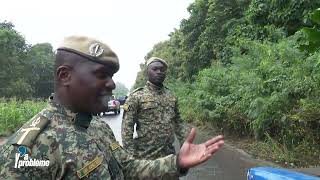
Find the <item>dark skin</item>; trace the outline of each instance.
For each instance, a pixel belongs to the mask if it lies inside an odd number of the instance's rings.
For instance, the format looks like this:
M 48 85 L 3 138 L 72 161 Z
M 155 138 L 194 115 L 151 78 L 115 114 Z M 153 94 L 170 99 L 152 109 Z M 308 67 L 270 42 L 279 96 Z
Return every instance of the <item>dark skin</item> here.
M 112 90 L 115 89 L 115 84 L 112 78 L 113 74 L 112 74 L 109 66 L 89 61 L 83 57 L 73 53 L 65 52 L 67 54 L 62 55 L 58 53 L 57 58 L 55 80 L 55 92 L 57 100 L 60 104 L 68 108 L 76 113 L 88 113 L 95 114 L 106 110 L 106 106 L 102 103 L 104 97 L 108 96 L 108 97 L 112 96 Z M 224 143 L 222 136 L 217 136 L 201 144 L 194 144 L 192 143 L 195 137 L 195 129 L 193 128 L 180 149 L 177 161 L 178 165 L 181 169 L 188 169 L 204 162 L 211 158 L 214 153 L 219 150 Z M 155 72 L 154 77 L 155 81 L 153 83 L 161 84 L 166 76 L 162 76 L 163 72 L 159 72 L 158 70 L 152 69 L 151 73 Z M 157 61 L 155 64 L 152 64 L 158 68 L 159 65 Z M 164 64 L 158 62 L 162 65 Z
M 166 77 L 167 67 L 166 65 L 159 61 L 155 61 L 150 64 L 149 65 L 147 69 L 147 76 L 149 81 L 154 84 L 158 86 L 162 86 L 163 83 Z
M 195 130 L 193 127 L 192 129 L 186 140 L 183 144 L 179 152 L 179 157 L 178 163 L 179 161 L 179 167 L 183 169 L 187 169 L 193 167 L 206 161 L 211 158 L 214 153 L 219 150 L 220 147 L 224 144 L 223 137 L 224 136 L 217 136 L 209 140 L 204 143 L 196 145 L 197 144 L 193 144 L 193 141 L 195 137 Z M 160 87 L 163 86 L 163 83 L 166 77 L 167 67 L 165 64 L 159 61 L 155 61 L 150 64 L 149 65 L 147 69 L 147 77 L 150 82 Z
M 60 103 L 74 112 L 89 113 L 95 114 L 101 112 L 105 111 L 107 107 L 102 103 L 105 100 L 102 98 L 112 97 L 112 92 L 115 88 L 115 84 L 112 78 L 113 74 L 108 73 L 113 71 L 110 71 L 108 66 L 90 61 L 81 56 L 72 53 L 68 53 L 65 62 L 62 62 L 57 68 L 55 76 L 56 82 L 56 94 L 57 98 Z

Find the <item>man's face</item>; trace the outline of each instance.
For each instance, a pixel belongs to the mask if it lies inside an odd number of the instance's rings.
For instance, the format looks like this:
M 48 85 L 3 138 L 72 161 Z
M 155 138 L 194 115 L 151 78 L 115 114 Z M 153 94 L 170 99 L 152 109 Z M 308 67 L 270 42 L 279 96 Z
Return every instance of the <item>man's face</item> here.
M 71 80 L 70 84 L 68 88 L 69 92 L 68 92 L 70 97 L 73 108 L 78 112 L 95 113 L 106 111 L 108 101 L 112 95 L 112 92 L 115 88 L 115 84 L 111 77 L 114 75 L 109 73 L 112 72 L 108 66 L 86 60 L 82 62 L 75 65 L 72 70 L 71 76 Z
M 157 85 L 161 85 L 165 79 L 166 77 L 166 73 L 167 67 L 162 63 L 158 61 L 151 63 L 148 67 L 147 72 L 148 80 L 152 83 Z

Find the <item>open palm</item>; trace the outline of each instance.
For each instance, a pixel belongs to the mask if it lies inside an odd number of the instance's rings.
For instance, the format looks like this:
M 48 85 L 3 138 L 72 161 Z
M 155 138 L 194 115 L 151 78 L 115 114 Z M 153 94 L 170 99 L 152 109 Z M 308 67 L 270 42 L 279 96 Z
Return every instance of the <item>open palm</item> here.
M 195 137 L 195 130 L 193 127 L 192 129 L 186 140 L 183 144 L 179 152 L 178 161 L 179 168 L 188 169 L 204 162 L 211 158 L 214 153 L 219 150 L 222 145 L 224 144 L 223 138 L 224 137 L 220 135 L 208 140 L 204 143 L 200 144 L 193 144 L 193 141 Z

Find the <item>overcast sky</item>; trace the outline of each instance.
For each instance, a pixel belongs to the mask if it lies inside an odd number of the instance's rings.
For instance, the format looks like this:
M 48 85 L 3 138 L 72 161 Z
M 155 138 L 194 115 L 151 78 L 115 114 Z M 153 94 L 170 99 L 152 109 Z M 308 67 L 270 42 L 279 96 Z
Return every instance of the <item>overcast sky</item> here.
M 25 1 L 17 0 L 6 1 L 1 1 L 0 21 L 10 21 L 15 25 L 15 29 L 21 33 L 26 39 L 29 44 L 33 44 L 48 42 L 55 48 L 59 45 L 63 38 L 70 35 L 84 35 L 98 39 L 106 43 L 116 52 L 120 59 L 120 71 L 114 76 L 114 80 L 123 83 L 129 88 L 134 84 L 137 71 L 138 72 L 140 63 L 144 62 L 144 57 L 152 48 L 155 43 L 168 39 L 168 34 L 174 30 L 174 28 L 179 28 L 180 21 L 184 18 L 188 18 L 189 14 L 186 9 L 193 0 L 85 0 L 29 0 Z

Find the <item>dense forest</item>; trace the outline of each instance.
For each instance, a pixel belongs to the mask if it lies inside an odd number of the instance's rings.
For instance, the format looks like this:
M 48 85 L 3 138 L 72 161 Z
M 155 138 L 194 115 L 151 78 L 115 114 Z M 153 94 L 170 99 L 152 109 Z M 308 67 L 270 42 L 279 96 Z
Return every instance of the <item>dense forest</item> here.
M 265 153 L 266 158 L 271 158 L 281 162 L 289 162 L 293 165 L 305 166 L 309 164 L 319 164 L 320 160 L 320 35 L 320 8 L 320 1 L 310 0 L 195 0 L 188 8 L 191 17 L 182 20 L 179 28 L 170 33 L 168 40 L 156 44 L 146 57 L 156 56 L 167 60 L 169 64 L 168 76 L 166 82 L 167 86 L 179 97 L 180 110 L 185 121 L 200 124 L 209 124 L 219 130 L 239 137 L 251 137 L 258 142 L 254 148 Z M 135 87 L 143 86 L 145 82 L 145 65 L 141 64 L 141 69 L 136 78 Z M 271 157 L 274 153 L 276 157 Z

